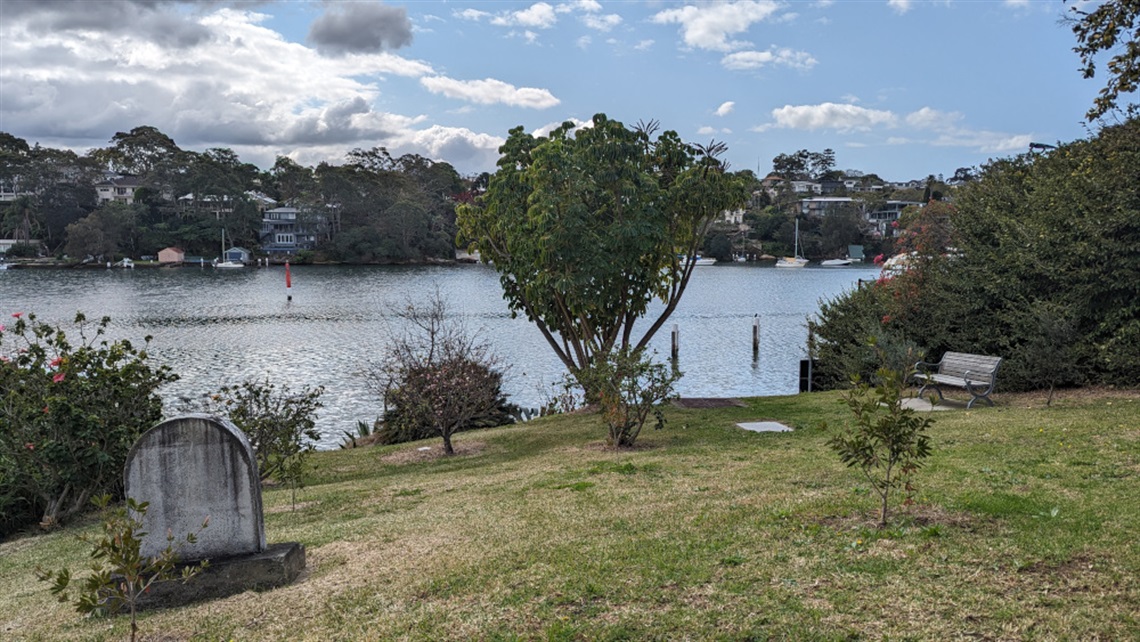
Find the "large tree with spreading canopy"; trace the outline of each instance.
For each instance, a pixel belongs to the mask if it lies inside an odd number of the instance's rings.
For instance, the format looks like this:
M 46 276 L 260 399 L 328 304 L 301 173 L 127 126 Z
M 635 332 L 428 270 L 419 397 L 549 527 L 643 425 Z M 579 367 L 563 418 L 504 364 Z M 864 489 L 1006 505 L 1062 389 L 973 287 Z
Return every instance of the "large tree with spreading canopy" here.
M 641 123 L 632 129 L 599 113 L 588 126 L 576 129 L 568 122 L 545 137 L 532 136 L 519 127 L 511 130 L 496 171 L 482 196 L 457 206 L 460 239 L 497 269 L 511 311 L 525 314 L 537 327 L 573 376 L 580 379 L 596 360 L 617 350 L 642 351 L 676 308 L 693 272 L 697 252 L 710 221 L 724 210 L 740 206 L 748 200 L 745 181 L 728 171 L 719 157 L 725 146 L 715 143 L 702 147 L 684 143 L 675 132 L 666 131 L 655 138 L 657 123 Z M 635 336 L 634 324 L 646 314 L 654 297 L 664 303 L 659 315 Z

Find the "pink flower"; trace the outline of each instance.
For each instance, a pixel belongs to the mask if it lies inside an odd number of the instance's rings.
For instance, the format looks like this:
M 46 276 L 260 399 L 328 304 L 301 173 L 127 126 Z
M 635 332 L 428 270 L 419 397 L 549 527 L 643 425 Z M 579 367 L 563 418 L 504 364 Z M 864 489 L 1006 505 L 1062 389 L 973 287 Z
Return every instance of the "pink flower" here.
M 885 259 L 883 254 L 881 253 L 874 257 L 873 262 L 876 265 L 881 265 L 883 264 Z
M 62 362 L 62 358 L 57 356 L 57 357 L 52 360 L 49 365 L 54 368 L 54 367 L 58 367 Z
M 5 327 L 3 324 L 0 324 L 0 333 L 4 332 L 6 328 Z
M 60 373 L 55 374 L 52 379 L 54 383 L 58 383 L 64 380 L 65 378 L 65 373 L 60 372 Z
M 4 362 L 5 363 L 10 363 L 10 359 L 8 357 L 4 356 L 0 356 L 0 361 Z
M 16 312 L 11 314 L 12 317 L 15 318 L 19 319 L 23 314 L 22 312 Z
M 27 450 L 34 450 L 35 447 L 33 442 L 28 442 L 24 445 Z
M 890 322 L 892 317 L 888 314 L 889 315 L 884 315 L 881 320 L 881 323 L 885 325 L 886 324 Z

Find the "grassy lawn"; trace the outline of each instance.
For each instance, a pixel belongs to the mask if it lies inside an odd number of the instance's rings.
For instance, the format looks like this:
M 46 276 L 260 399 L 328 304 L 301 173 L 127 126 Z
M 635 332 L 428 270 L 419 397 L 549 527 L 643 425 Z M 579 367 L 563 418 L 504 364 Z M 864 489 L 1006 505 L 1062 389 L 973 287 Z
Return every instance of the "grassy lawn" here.
M 746 408 L 669 410 L 666 430 L 644 432 L 635 451 L 603 449 L 604 429 L 595 415 L 558 416 L 512 427 L 458 435 L 456 458 L 438 458 L 438 442 L 321 453 L 294 509 L 288 489 L 264 491 L 269 542 L 298 541 L 307 546 L 307 571 L 291 586 L 142 616 L 143 639 L 158 640 L 849 640 L 1111 640 L 1140 639 L 1140 391 L 1064 394 L 1047 409 L 1036 396 L 998 395 L 999 407 L 938 413 L 932 430 L 934 453 L 917 477 L 917 504 L 899 508 L 887 530 L 874 528 L 876 501 L 867 483 L 829 452 L 820 422 L 844 423 L 848 413 L 835 393 L 750 399 Z M 73 537 L 92 522 L 59 532 L 0 543 L 0 640 L 122 640 L 129 630 L 127 618 L 89 619 L 56 602 L 32 572 L 33 566 L 84 568 L 85 548 Z M 766 419 L 787 422 L 796 432 L 757 434 L 735 428 L 735 421 Z

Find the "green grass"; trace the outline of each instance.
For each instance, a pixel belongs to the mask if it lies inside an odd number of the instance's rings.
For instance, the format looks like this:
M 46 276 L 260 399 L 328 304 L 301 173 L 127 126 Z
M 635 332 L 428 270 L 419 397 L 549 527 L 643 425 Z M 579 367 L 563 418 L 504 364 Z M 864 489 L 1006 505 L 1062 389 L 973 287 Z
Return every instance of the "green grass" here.
M 307 547 L 308 570 L 293 586 L 143 615 L 140 631 L 154 640 L 884 640 L 1112 640 L 1140 638 L 1140 509 L 1140 393 L 1121 392 L 1065 397 L 1046 409 L 1009 394 L 998 408 L 938 413 L 932 430 L 934 454 L 917 476 L 917 504 L 897 509 L 888 529 L 875 529 L 876 501 L 866 482 L 827 449 L 821 421 L 834 425 L 847 421 L 846 409 L 832 393 L 748 400 L 748 408 L 669 411 L 666 430 L 643 432 L 636 450 L 614 451 L 603 448 L 604 429 L 592 415 L 557 416 L 518 426 L 459 435 L 456 444 L 467 453 L 450 459 L 424 458 L 418 444 L 318 453 L 294 511 L 288 489 L 267 489 L 264 496 L 269 541 L 300 541 Z M 35 565 L 83 571 L 86 550 L 73 536 L 95 525 L 89 521 L 62 531 L 0 543 L 0 638 L 7 640 L 122 640 L 127 634 L 127 619 L 85 619 L 55 600 L 31 572 Z M 798 428 L 794 433 L 753 434 L 734 427 L 736 421 L 775 419 Z

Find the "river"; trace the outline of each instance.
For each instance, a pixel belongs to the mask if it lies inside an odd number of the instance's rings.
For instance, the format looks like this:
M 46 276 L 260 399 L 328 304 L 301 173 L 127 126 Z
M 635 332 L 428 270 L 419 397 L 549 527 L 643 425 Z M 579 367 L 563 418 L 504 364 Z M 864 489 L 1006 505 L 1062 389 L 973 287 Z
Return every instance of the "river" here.
M 523 318 L 511 318 L 493 268 L 480 265 L 447 266 L 292 266 L 291 302 L 287 300 L 283 267 L 217 271 L 210 268 L 77 270 L 27 269 L 0 271 L 0 319 L 14 312 L 33 312 L 43 321 L 68 324 L 79 310 L 92 319 L 111 316 L 110 337 L 137 340 L 153 335 L 149 353 L 155 361 L 170 365 L 181 378 L 160 391 L 169 409 L 177 408 L 180 398 L 193 398 L 248 378 L 268 378 L 293 388 L 322 385 L 326 388 L 318 424 L 322 448 L 334 448 L 358 420 L 371 421 L 381 413 L 381 403 L 367 386 L 363 373 L 380 358 L 390 337 L 403 329 L 395 312 L 412 303 L 425 303 L 437 287 L 451 312 L 486 341 L 509 368 L 504 385 L 511 401 L 528 408 L 540 406 L 565 370 L 536 328 Z M 806 319 L 818 311 L 820 302 L 879 274 L 876 267 L 778 269 L 746 264 L 698 266 L 679 306 L 652 344 L 660 361 L 669 359 L 671 327 L 678 325 L 680 344 L 678 366 L 685 374 L 676 387 L 682 396 L 705 397 L 780 395 L 798 391 L 798 361 L 805 357 Z M 751 340 L 754 315 L 760 316 L 760 353 L 753 359 Z

